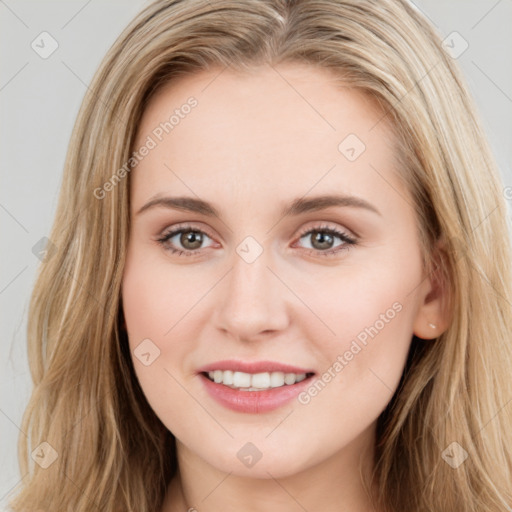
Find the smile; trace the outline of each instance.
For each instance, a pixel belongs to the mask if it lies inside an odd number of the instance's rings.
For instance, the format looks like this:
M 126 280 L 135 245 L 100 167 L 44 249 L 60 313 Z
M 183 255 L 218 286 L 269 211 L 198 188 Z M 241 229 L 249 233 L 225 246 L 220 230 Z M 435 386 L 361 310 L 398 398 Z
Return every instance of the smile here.
M 215 382 L 215 370 L 212 379 L 208 373 L 203 372 L 198 374 L 209 396 L 226 409 L 240 413 L 258 414 L 273 411 L 290 402 L 311 384 L 314 373 L 298 374 L 280 372 L 249 374 L 242 372 L 232 372 L 232 376 L 226 371 L 219 371 L 216 379 L 222 378 L 222 382 Z M 224 384 L 224 377 L 229 383 L 231 378 L 234 383 L 244 384 L 238 388 L 233 384 Z M 266 387 L 254 387 L 253 383 L 262 386 Z
M 228 370 L 224 371 L 220 370 L 209 371 L 206 375 L 213 382 L 235 389 L 239 389 L 242 391 L 259 391 L 277 388 L 294 384 L 302 381 L 313 374 L 309 373 L 302 373 L 298 374 L 294 373 L 274 372 L 265 372 L 253 374 L 239 371 L 234 371 Z

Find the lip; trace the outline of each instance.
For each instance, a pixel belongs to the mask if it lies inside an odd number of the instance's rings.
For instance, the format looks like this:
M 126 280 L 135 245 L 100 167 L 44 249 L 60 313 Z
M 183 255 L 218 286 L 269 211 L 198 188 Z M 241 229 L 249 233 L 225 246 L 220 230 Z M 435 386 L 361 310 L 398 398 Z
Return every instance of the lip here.
M 210 380 L 205 374 L 201 373 L 199 376 L 210 396 L 223 406 L 231 410 L 236 412 L 257 414 L 271 411 L 277 409 L 292 400 L 303 390 L 310 385 L 313 375 L 310 376 L 298 383 L 291 385 L 287 385 L 263 391 L 241 391 Z
M 198 369 L 198 374 L 209 395 L 220 404 L 226 408 L 236 412 L 256 414 L 267 412 L 277 409 L 294 399 L 298 394 L 311 384 L 312 379 L 316 373 L 312 370 L 272 361 L 257 361 L 253 362 L 230 360 L 225 360 L 206 365 Z M 208 378 L 207 373 L 216 370 L 228 370 L 249 373 L 275 372 L 280 371 L 285 373 L 310 374 L 302 381 L 291 385 L 287 385 L 262 391 L 243 391 L 231 388 L 222 384 L 213 382 Z
M 314 369 L 307 369 L 273 361 L 256 361 L 226 360 L 222 360 L 204 366 L 198 369 L 196 373 L 206 373 L 210 371 L 218 370 L 227 371 L 225 370 L 238 371 L 246 373 L 280 372 L 301 374 L 302 373 L 315 373 Z

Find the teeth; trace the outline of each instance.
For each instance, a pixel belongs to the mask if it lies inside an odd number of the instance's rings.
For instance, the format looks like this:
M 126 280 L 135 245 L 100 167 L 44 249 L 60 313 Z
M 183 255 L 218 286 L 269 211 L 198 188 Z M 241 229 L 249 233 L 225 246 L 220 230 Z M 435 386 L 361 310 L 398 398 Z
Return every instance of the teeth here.
M 280 387 L 284 385 L 292 385 L 305 379 L 306 373 L 299 374 L 278 372 L 268 372 L 253 374 L 243 372 L 215 370 L 208 372 L 209 379 L 217 383 L 221 383 L 234 389 L 240 389 L 244 391 L 257 391 Z
M 279 387 L 284 385 L 285 381 L 285 374 L 282 372 L 272 372 L 270 375 L 270 386 L 275 387 Z
M 259 373 L 257 374 L 252 375 L 251 379 L 251 383 L 252 387 L 260 389 L 270 388 L 270 373 Z
M 238 388 L 243 387 L 250 387 L 251 385 L 251 375 L 246 373 L 240 372 L 234 372 L 233 377 L 233 386 Z M 223 380 L 222 378 L 222 382 L 223 384 Z
M 227 385 L 233 385 L 234 381 L 233 376 L 234 376 L 234 372 L 229 370 L 224 372 L 220 371 L 218 372 L 220 372 L 222 376 L 220 382 L 221 382 Z

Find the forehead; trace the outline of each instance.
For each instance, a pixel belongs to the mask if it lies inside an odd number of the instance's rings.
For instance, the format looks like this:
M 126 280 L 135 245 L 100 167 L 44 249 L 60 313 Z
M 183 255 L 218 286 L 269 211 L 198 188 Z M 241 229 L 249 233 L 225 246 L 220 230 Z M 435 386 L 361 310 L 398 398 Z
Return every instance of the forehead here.
M 218 68 L 182 77 L 160 89 L 146 107 L 139 127 L 134 150 L 152 141 L 152 148 L 131 174 L 135 194 L 146 197 L 157 192 L 176 189 L 199 195 L 222 189 L 227 195 L 252 197 L 256 192 L 281 195 L 303 195 L 313 187 L 324 187 L 315 192 L 324 192 L 333 187 L 343 187 L 348 193 L 360 180 L 371 179 L 382 188 L 382 180 L 376 173 L 390 174 L 395 167 L 393 134 L 384 113 L 368 95 L 347 86 L 328 70 L 301 64 L 288 64 L 273 67 L 263 66 L 242 72 Z

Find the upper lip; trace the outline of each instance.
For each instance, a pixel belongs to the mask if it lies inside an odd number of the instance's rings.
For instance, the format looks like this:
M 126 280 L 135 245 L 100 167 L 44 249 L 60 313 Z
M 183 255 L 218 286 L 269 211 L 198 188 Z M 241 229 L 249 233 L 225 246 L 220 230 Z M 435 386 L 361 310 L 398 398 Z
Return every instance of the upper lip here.
M 222 360 L 201 367 L 196 371 L 199 373 L 208 372 L 216 370 L 220 370 L 224 371 L 228 370 L 254 374 L 254 373 L 275 372 L 291 373 L 300 374 L 315 373 L 314 370 L 302 368 L 295 366 L 274 361 L 254 361 L 228 360 Z

